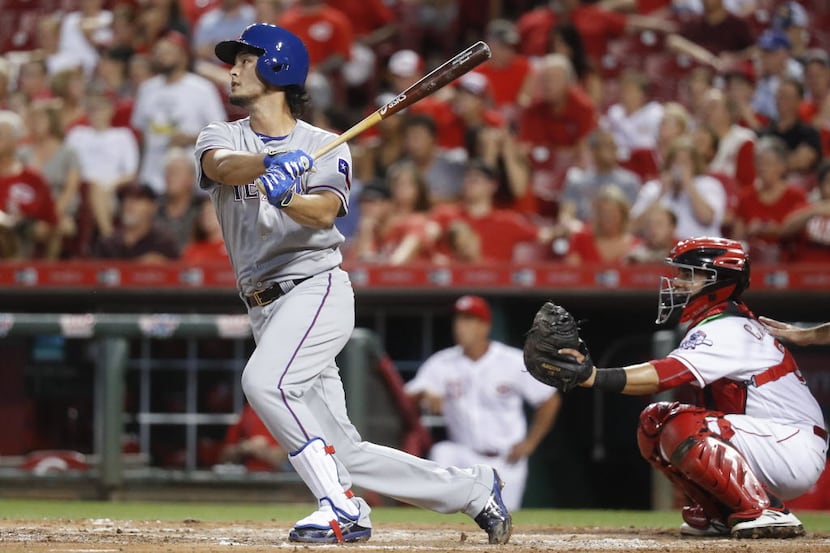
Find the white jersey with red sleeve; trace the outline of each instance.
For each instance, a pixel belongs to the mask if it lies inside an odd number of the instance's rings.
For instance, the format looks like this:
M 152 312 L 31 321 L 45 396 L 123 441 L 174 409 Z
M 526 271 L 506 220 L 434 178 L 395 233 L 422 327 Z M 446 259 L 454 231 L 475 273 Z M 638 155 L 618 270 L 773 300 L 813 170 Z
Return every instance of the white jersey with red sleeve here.
M 671 352 L 665 360 L 653 362 L 664 381 L 668 375 L 676 382 L 687 381 L 703 389 L 709 407 L 733 414 L 743 414 L 784 424 L 808 427 L 825 425 L 819 404 L 808 388 L 791 354 L 754 318 L 725 312 L 707 318 L 690 328 L 678 348 Z

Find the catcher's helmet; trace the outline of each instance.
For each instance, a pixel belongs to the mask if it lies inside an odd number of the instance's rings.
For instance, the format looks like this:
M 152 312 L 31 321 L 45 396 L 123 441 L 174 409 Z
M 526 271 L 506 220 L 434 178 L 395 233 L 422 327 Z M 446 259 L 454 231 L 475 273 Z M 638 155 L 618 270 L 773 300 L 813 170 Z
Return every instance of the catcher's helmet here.
M 293 85 L 304 86 L 309 68 L 309 55 L 306 47 L 296 35 L 276 25 L 261 23 L 254 23 L 245 28 L 239 39 L 219 42 L 215 48 L 215 55 L 224 62 L 233 66 L 237 54 L 243 49 L 247 49 L 258 54 L 257 73 L 267 83 L 278 86 L 286 86 Z
M 740 242 L 728 239 L 709 237 L 700 237 L 678 241 L 665 260 L 668 265 L 683 270 L 680 274 L 671 277 L 661 276 L 657 323 L 665 323 L 679 314 L 681 323 L 693 319 L 711 307 L 725 301 L 739 299 L 744 290 L 748 289 L 750 278 L 750 261 Z M 706 275 L 703 285 L 696 289 L 698 279 L 694 278 L 702 272 Z

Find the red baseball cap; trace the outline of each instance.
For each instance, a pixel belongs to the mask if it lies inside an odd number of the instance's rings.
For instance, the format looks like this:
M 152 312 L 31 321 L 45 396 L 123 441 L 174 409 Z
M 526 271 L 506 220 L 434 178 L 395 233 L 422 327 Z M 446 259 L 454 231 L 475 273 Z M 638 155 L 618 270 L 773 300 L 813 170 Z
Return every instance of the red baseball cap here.
M 455 312 L 458 314 L 463 314 L 475 317 L 488 322 L 492 321 L 492 315 L 490 307 L 487 301 L 483 297 L 472 295 L 466 295 L 457 299 L 455 303 Z

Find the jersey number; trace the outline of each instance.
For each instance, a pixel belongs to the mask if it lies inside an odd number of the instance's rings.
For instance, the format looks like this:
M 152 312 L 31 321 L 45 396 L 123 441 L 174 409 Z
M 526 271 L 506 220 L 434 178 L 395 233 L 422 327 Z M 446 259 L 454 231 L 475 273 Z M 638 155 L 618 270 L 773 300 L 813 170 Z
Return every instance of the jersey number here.
M 234 197 L 235 201 L 240 201 L 254 199 L 259 199 L 260 195 L 257 186 L 252 183 L 244 185 L 238 185 L 233 187 L 234 191 Z

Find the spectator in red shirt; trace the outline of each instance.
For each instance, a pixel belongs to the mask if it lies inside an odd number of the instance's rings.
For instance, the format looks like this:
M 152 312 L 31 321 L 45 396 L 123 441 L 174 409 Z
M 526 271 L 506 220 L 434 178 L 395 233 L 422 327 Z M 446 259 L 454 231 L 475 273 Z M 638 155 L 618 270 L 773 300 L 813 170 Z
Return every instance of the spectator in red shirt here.
M 327 5 L 324 0 L 301 0 L 281 14 L 276 23 L 298 36 L 307 47 L 312 68 L 326 75 L 340 69 L 351 56 L 351 46 L 354 39 L 354 32 L 352 24 L 340 10 Z
M 288 453 L 269 432 L 249 403 L 245 403 L 236 423 L 228 427 L 220 457 L 222 463 L 243 464 L 248 471 L 270 471 L 279 470 L 288 457 Z
M 604 88 L 602 79 L 597 69 L 597 63 L 590 59 L 585 49 L 583 38 L 578 29 L 571 23 L 565 22 L 556 24 L 551 31 L 549 51 L 553 53 L 565 55 L 571 62 L 574 69 L 577 81 L 588 94 L 596 106 L 603 105 Z
M 510 21 L 505 19 L 494 19 L 487 26 L 485 33 L 485 39 L 490 47 L 492 54 L 491 58 L 476 70 L 485 75 L 490 82 L 494 107 L 502 113 L 508 121 L 514 122 L 518 115 L 521 90 L 531 71 L 531 67 L 528 58 L 517 51 L 519 36 L 514 24 Z
M 732 179 L 738 188 L 751 188 L 755 178 L 754 147 L 755 133 L 750 130 L 736 124 L 733 114 L 729 108 L 727 97 L 722 90 L 713 88 L 704 95 L 703 104 L 704 125 L 712 131 L 717 138 L 717 149 L 714 157 L 709 164 L 709 168 L 712 173 L 725 175 Z
M 59 247 L 46 248 L 56 239 L 58 218 L 49 187 L 40 174 L 26 167 L 18 158 L 18 147 L 24 135 L 24 123 L 19 115 L 10 111 L 0 111 L 0 225 L 2 244 L 0 255 L 5 258 L 28 258 L 44 256 L 47 251 L 55 258 L 60 252 Z
M 517 245 L 530 242 L 549 243 L 552 237 L 551 229 L 547 227 L 538 227 L 516 212 L 496 209 L 493 200 L 498 185 L 495 170 L 478 160 L 472 160 L 466 166 L 462 184 L 463 190 L 462 199 L 458 202 L 439 206 L 433 209 L 430 216 L 431 222 L 427 230 L 428 238 L 436 244 L 435 263 L 461 262 L 502 263 L 512 261 Z
M 460 77 L 456 82 L 451 103 L 454 118 L 453 123 L 446 132 L 452 132 L 454 137 L 449 140 L 453 147 L 464 148 L 469 158 L 481 157 L 483 135 L 496 130 L 504 126 L 504 118 L 496 111 L 490 108 L 491 88 L 487 76 L 477 72 L 470 72 Z
M 664 105 L 649 98 L 650 84 L 644 74 L 634 70 L 625 70 L 620 77 L 620 101 L 610 106 L 602 120 L 601 125 L 612 133 L 619 149 L 618 155 L 624 167 L 636 173 L 644 180 L 655 177 L 658 173 L 655 151 L 658 143 L 658 130 L 664 115 Z
M 594 63 L 601 64 L 610 40 L 621 37 L 629 30 L 645 30 L 668 31 L 673 28 L 668 22 L 648 16 L 636 14 L 623 14 L 611 11 L 595 4 L 580 4 L 580 0 L 557 0 L 528 12 L 519 18 L 517 25 L 521 38 L 521 52 L 529 56 L 542 56 L 548 52 L 548 42 L 551 30 L 558 22 L 569 21 L 577 28 L 584 42 L 587 54 Z
M 609 185 L 600 189 L 594 201 L 590 223 L 571 235 L 568 253 L 564 257 L 565 264 L 580 265 L 598 263 L 609 264 L 624 263 L 628 254 L 640 240 L 630 231 L 630 203 L 624 192 L 616 185 Z
M 666 43 L 670 49 L 687 55 L 700 63 L 711 67 L 718 71 L 725 70 L 737 60 L 747 57 L 755 43 L 752 30 L 747 21 L 729 12 L 723 5 L 723 0 L 703 0 L 703 13 L 698 17 L 694 17 L 682 25 L 677 34 L 673 34 L 668 37 Z
M 386 181 L 390 192 L 390 214 L 383 240 L 383 249 L 389 252 L 388 261 L 393 266 L 417 261 L 429 262 L 432 255 L 426 239 L 426 229 L 429 221 L 428 214 L 431 206 L 428 186 L 415 164 L 408 161 L 401 161 L 389 168 Z
M 830 160 L 825 160 L 820 165 L 817 172 L 818 183 L 816 189 L 818 196 L 807 205 L 790 213 L 781 224 L 780 231 L 783 238 L 796 238 L 791 258 L 793 262 L 817 262 L 830 263 Z
M 448 131 L 452 126 L 454 118 L 449 101 L 452 92 L 447 87 L 421 100 L 410 107 L 407 111 L 412 114 L 426 115 L 434 122 L 439 146 L 446 148 L 451 148 L 458 145 L 453 143 L 453 133 Z M 422 58 L 412 50 L 405 49 L 395 52 L 388 60 L 388 71 L 393 91 L 396 94 L 404 91 L 420 79 L 424 74 L 424 63 Z
M 186 263 L 199 264 L 221 263 L 229 266 L 229 260 L 222 233 L 214 208 L 208 196 L 202 196 L 197 201 L 197 212 L 196 217 L 193 221 L 191 239 L 183 250 L 181 260 Z
M 539 213 L 543 216 L 555 217 L 559 195 L 567 169 L 575 164 L 587 166 L 587 137 L 597 124 L 597 114 L 594 105 L 582 89 L 575 82 L 575 75 L 569 59 L 560 54 L 550 54 L 543 59 L 538 69 L 533 75 L 533 102 L 522 111 L 519 124 L 518 138 L 522 145 L 521 154 L 530 161 L 529 181 L 533 193 L 537 200 Z
M 788 215 L 807 204 L 806 194 L 803 189 L 786 181 L 788 152 L 785 144 L 779 139 L 772 137 L 765 137 L 760 139 L 756 145 L 756 164 L 758 176 L 756 186 L 741 190 L 732 236 L 736 240 L 745 241 L 754 260 L 772 263 L 782 261 L 785 257 L 783 250 L 785 246 L 781 239 L 781 225 Z
M 347 247 L 347 258 L 356 260 L 397 265 L 418 261 L 428 262 L 431 257 L 426 231 L 428 220 L 427 216 L 430 205 L 427 186 L 414 163 L 403 161 L 391 166 L 385 183 L 369 184 L 362 189 L 359 196 L 360 216 L 357 233 Z
M 398 26 L 395 22 L 395 15 L 383 0 L 325 0 L 328 5 L 341 11 L 351 22 L 356 39 L 368 47 L 374 47 L 390 38 L 394 33 Z

